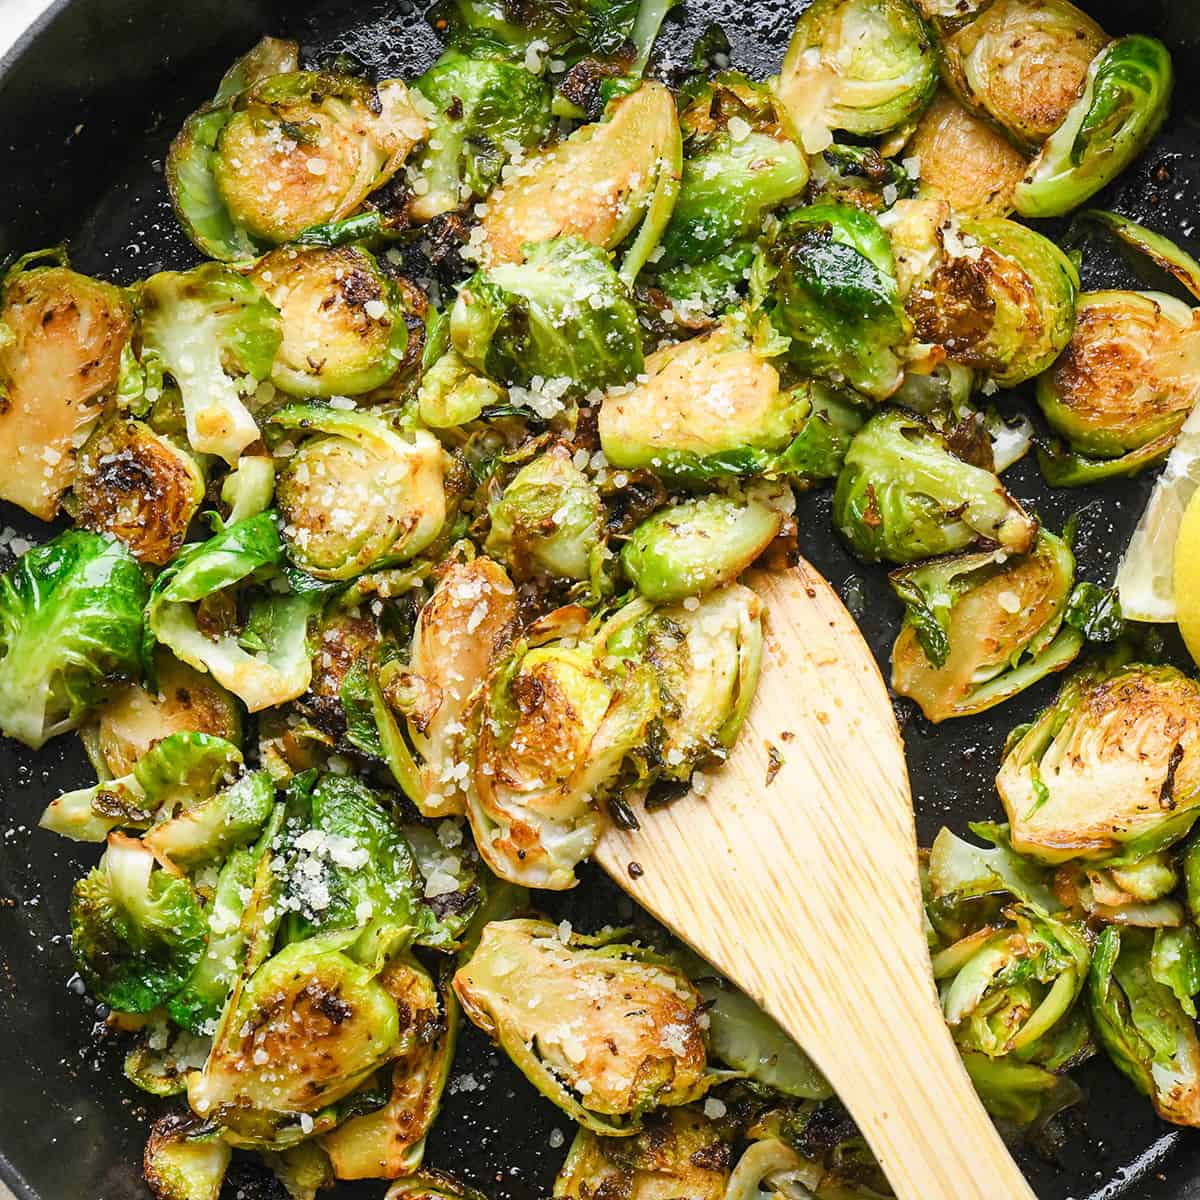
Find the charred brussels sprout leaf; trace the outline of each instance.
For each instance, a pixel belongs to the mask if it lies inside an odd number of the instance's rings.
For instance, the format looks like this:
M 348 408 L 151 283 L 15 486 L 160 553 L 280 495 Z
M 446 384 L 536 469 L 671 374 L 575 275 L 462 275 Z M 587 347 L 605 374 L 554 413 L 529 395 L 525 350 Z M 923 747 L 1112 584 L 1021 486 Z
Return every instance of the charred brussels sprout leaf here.
M 147 585 L 135 559 L 121 543 L 100 534 L 72 529 L 24 554 L 0 580 L 0 730 L 36 749 L 55 735 L 76 727 L 111 687 L 137 675 Z
M 243 399 L 270 373 L 281 338 L 280 314 L 254 283 L 230 268 L 208 262 L 186 273 L 164 272 L 150 277 L 140 287 L 142 360 L 154 375 L 170 374 L 182 394 L 188 441 L 196 452 L 217 455 L 231 464 L 259 435 L 258 428 Z
M 204 952 L 208 928 L 189 882 L 157 867 L 153 852 L 136 840 L 112 833 L 100 864 L 74 886 L 71 909 L 72 947 L 78 969 L 97 998 L 120 1012 L 148 1013 L 184 986 Z
M 858 555 L 870 562 L 887 561 L 901 564 L 965 549 L 977 541 L 994 542 L 1003 550 L 1022 554 L 1032 546 L 1038 523 L 1011 497 L 994 474 L 956 458 L 943 437 L 919 419 L 894 411 L 875 416 L 852 441 L 834 495 L 834 525 Z
M 1084 91 L 1034 161 L 1027 177 L 1016 188 L 1014 199 L 1016 209 L 1026 217 L 1052 217 L 1069 213 L 1117 177 L 1146 147 L 1164 121 L 1173 84 L 1172 57 L 1160 41 L 1137 35 L 1119 39 L 1102 50 L 1091 63 Z
M 947 79 L 965 104 L 991 119 L 1008 133 L 1017 144 L 1034 151 L 1063 124 L 1084 87 L 1092 62 L 1109 38 L 1097 24 L 1067 0 L 996 0 L 978 17 L 944 43 Z
M 281 248 L 262 257 L 251 276 L 280 314 L 283 334 L 271 370 L 271 380 L 281 391 L 298 396 L 359 395 L 384 385 L 398 369 L 408 344 L 408 333 L 398 289 L 383 273 L 373 256 L 361 247 L 349 246 L 331 249 Z
M 231 1158 L 231 1148 L 219 1135 L 203 1128 L 196 1121 L 170 1114 L 155 1122 L 145 1149 L 143 1168 L 145 1180 L 157 1200 L 218 1200 Z
M 388 1190 L 385 1200 L 488 1200 L 483 1194 L 462 1184 L 440 1171 L 422 1170 L 411 1176 L 397 1180 Z
M 1074 576 L 1074 559 L 1066 543 L 1043 529 L 1028 556 L 1015 557 L 1004 551 L 987 551 L 901 569 L 890 576 L 893 589 L 906 605 L 906 622 L 892 650 L 892 686 L 897 693 L 915 699 L 932 722 L 980 712 L 1006 700 L 1051 672 L 1064 669 L 1080 651 L 1084 639 L 1076 629 L 1062 627 Z
M 528 246 L 525 262 L 496 265 L 483 270 L 462 285 L 450 315 L 450 335 L 453 348 L 466 362 L 505 384 L 528 387 L 537 379 L 558 385 L 558 394 L 577 393 L 624 383 L 641 372 L 643 366 L 641 332 L 634 306 L 604 251 L 573 236 Z
M 206 863 L 224 859 L 233 850 L 255 840 L 274 809 L 274 785 L 267 771 L 250 772 L 216 795 L 188 806 L 183 812 L 156 825 L 144 835 L 143 842 L 162 861 L 168 861 L 185 870 L 192 870 Z
M 1123 246 L 1137 255 L 1146 257 L 1154 267 L 1172 277 L 1188 292 L 1200 300 L 1200 263 L 1170 239 L 1120 214 L 1092 208 L 1082 215 L 1087 222 L 1100 227 L 1119 241 Z
M 829 146 L 835 129 L 866 137 L 882 134 L 917 117 L 933 95 L 938 82 L 938 54 L 931 31 L 908 0 L 815 0 L 798 19 L 776 88 L 793 131 L 810 154 L 819 153 Z
M 699 1019 L 703 1001 L 684 975 L 644 949 L 622 944 L 591 945 L 560 939 L 555 925 L 533 919 L 493 922 L 485 928 L 479 946 L 455 976 L 454 986 L 467 1016 L 505 1050 L 534 1086 L 586 1129 L 603 1134 L 636 1132 L 650 1108 L 688 1103 L 707 1090 L 705 1047 Z
M 1200 723 L 1200 686 L 1172 667 L 1132 665 L 1109 672 L 1084 670 L 1067 681 L 1056 700 L 1008 749 L 997 778 L 997 787 L 1010 819 L 1014 849 L 1052 863 L 1078 857 L 1130 864 L 1181 839 L 1200 813 L 1200 783 L 1195 742 Z

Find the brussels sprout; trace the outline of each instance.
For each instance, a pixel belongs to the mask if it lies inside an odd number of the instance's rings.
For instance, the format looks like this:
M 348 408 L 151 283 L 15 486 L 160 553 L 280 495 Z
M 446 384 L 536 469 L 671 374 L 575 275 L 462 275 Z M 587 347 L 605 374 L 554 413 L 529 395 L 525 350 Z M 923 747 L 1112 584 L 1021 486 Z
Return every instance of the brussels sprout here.
M 260 1155 L 277 1180 L 284 1188 L 290 1200 L 317 1200 L 318 1193 L 333 1187 L 336 1183 L 329 1157 L 319 1145 L 312 1141 L 297 1144 L 281 1151 L 261 1151 Z
M 756 689 L 762 649 L 761 602 L 751 589 L 735 584 L 708 593 L 698 603 L 652 608 L 642 599 L 623 607 L 596 635 L 610 655 L 647 663 L 657 681 L 659 708 L 653 740 L 657 772 L 668 778 L 687 780 L 696 766 L 709 758 L 722 759 L 734 744 Z
M 255 840 L 274 808 L 274 785 L 267 771 L 258 771 L 247 774 L 217 795 L 188 806 L 183 812 L 156 825 L 143 836 L 143 843 L 152 850 L 160 862 L 170 862 L 185 870 L 192 870 L 206 863 L 226 857 L 231 850 Z
M 1014 209 L 1013 192 L 1024 177 L 1028 166 L 1027 160 L 1007 139 L 965 107 L 950 92 L 940 91 L 922 117 L 904 151 L 920 162 L 920 196 L 945 200 L 954 211 L 969 217 L 1005 217 Z
M 231 1159 L 231 1148 L 221 1137 L 201 1127 L 194 1120 L 176 1115 L 169 1115 L 156 1120 L 145 1149 L 143 1168 L 145 1180 L 156 1200 L 218 1200 L 224 1178 Z
M 1092 61 L 1109 40 L 1102 28 L 1067 0 L 996 0 L 978 17 L 943 43 L 947 79 L 964 104 L 990 118 L 1022 146 L 1033 151 L 1061 127 L 1083 89 Z
M 1156 981 L 1172 990 L 1185 1013 L 1195 1021 L 1197 1014 L 1194 998 L 1200 991 L 1200 934 L 1192 925 L 1179 928 L 1160 928 L 1155 932 L 1151 958 L 1151 974 Z
M 328 249 L 286 247 L 270 252 L 257 263 L 250 277 L 280 313 L 283 334 L 269 375 L 275 387 L 295 396 L 357 395 L 379 388 L 393 376 L 403 360 L 408 343 L 408 331 L 398 289 L 380 269 L 373 255 L 358 245 Z
M 1014 387 L 1048 368 L 1071 340 L 1079 278 L 1074 264 L 1058 246 L 1032 230 L 1006 219 L 990 218 L 956 223 L 944 201 L 901 201 L 885 219 L 896 253 L 902 294 L 919 341 L 941 348 L 951 361 L 988 373 L 1000 387 Z
M 820 1184 L 821 1168 L 802 1159 L 788 1144 L 776 1137 L 752 1142 L 741 1155 L 731 1175 L 723 1200 L 767 1200 L 777 1195 L 787 1200 L 811 1200 L 817 1194 L 810 1190 Z M 867 1195 L 857 1188 L 850 1192 L 842 1192 L 846 1197 Z M 832 1198 L 834 1193 L 824 1192 Z
M 220 616 L 227 604 L 237 607 L 233 589 L 251 576 L 279 567 L 283 554 L 274 514 L 266 513 L 226 528 L 208 541 L 188 547 L 157 577 L 147 607 L 147 634 L 173 651 L 177 657 L 197 670 L 206 671 L 254 712 L 295 699 L 307 690 L 312 674 L 307 638 L 308 620 L 324 601 L 319 591 L 270 593 L 252 600 L 244 624 L 231 623 Z M 204 606 L 212 606 L 217 616 L 209 621 Z
M 591 578 L 595 557 L 602 552 L 604 513 L 597 488 L 573 462 L 571 447 L 559 441 L 519 470 L 489 510 L 491 528 L 484 546 L 485 553 L 506 560 L 516 579 L 527 579 L 540 571 L 561 579 L 584 580 Z
M 1065 668 L 1079 654 L 1084 638 L 1077 630 L 1062 626 L 1074 575 L 1074 558 L 1065 542 L 1043 529 L 1028 556 L 1012 557 L 1006 550 L 986 551 L 904 568 L 891 574 L 890 585 L 906 606 L 905 624 L 892 651 L 892 686 L 896 693 L 916 700 L 927 718 L 935 722 L 981 712 L 1014 696 L 1048 674 Z
M 283 533 L 290 557 L 303 571 L 322 579 L 348 579 L 376 567 L 405 560 L 421 552 L 439 535 L 446 520 L 447 502 L 443 481 L 445 455 L 435 437 L 420 429 L 404 435 L 382 418 L 371 413 L 309 405 L 292 405 L 274 412 L 270 421 L 279 428 L 324 436 L 308 437 L 280 472 L 275 486 Z
M 215 99 L 190 117 L 169 151 L 166 172 L 175 212 L 186 233 L 206 255 L 225 261 L 247 258 L 272 245 L 289 241 L 312 225 L 342 219 L 355 211 L 371 191 L 388 181 L 399 169 L 411 148 L 425 137 L 426 126 L 400 80 L 387 80 L 373 86 L 350 76 L 297 70 L 296 44 L 265 40 L 227 75 Z
M 752 496 L 744 498 L 713 495 L 686 501 L 657 513 L 634 529 L 621 554 L 621 567 L 643 596 L 654 602 L 668 603 L 704 593 L 737 578 L 778 536 L 785 517 L 780 508 Z
M 791 340 L 788 355 L 799 371 L 851 387 L 881 401 L 898 390 L 904 376 L 901 355 L 911 336 L 895 279 L 895 263 L 888 238 L 872 216 L 848 205 L 821 204 L 795 210 L 786 216 L 766 250 L 759 269 L 769 278 L 767 307 L 777 328 Z
M 466 757 L 462 744 L 466 720 L 489 673 L 494 655 L 503 651 L 513 634 L 517 618 L 517 593 L 503 569 L 491 559 L 480 557 L 469 562 L 448 564 L 428 602 L 421 609 L 414 630 L 407 671 L 390 663 L 380 673 L 380 683 L 389 703 L 406 716 L 409 735 L 422 764 L 413 766 L 405 791 L 426 817 L 466 812 L 464 782 L 455 768 Z
M 777 93 L 794 132 L 810 155 L 821 152 L 832 142 L 832 130 L 843 130 L 868 138 L 894 129 L 917 117 L 933 95 L 938 82 L 938 55 L 932 32 L 907 0 L 814 0 L 797 22 L 777 84 Z
M 73 887 L 71 909 L 72 947 L 77 967 L 96 998 L 121 1012 L 149 1013 L 183 986 L 199 961 L 205 947 L 207 927 L 195 895 L 187 881 L 157 867 L 153 852 L 136 840 L 117 833 L 109 835 L 106 851 L 99 865 Z
M 1065 683 L 1056 701 L 1009 746 L 996 782 L 1012 826 L 1012 844 L 1017 851 L 1051 863 L 1077 858 L 1133 863 L 1183 837 L 1200 814 L 1200 760 L 1192 748 L 1200 725 L 1200 685 L 1169 666 L 1129 665 L 1108 673 L 1097 670 L 1081 671 Z
M 275 467 L 273 458 L 268 455 L 241 455 L 237 464 L 226 476 L 221 487 L 221 499 L 230 508 L 225 524 L 232 525 L 258 515 L 270 508 L 273 497 L 275 482 Z
M 650 1200 L 667 1195 L 687 1196 L 688 1200 L 725 1200 L 731 1154 L 729 1142 L 716 1125 L 693 1108 L 676 1108 L 649 1115 L 642 1132 L 631 1137 L 602 1137 L 583 1127 L 577 1132 L 565 1162 L 556 1179 L 553 1196 L 558 1200 L 592 1200 L 596 1197 L 619 1196 L 626 1200 Z
M 635 307 L 603 250 L 576 237 L 563 237 L 529 246 L 524 263 L 506 262 L 480 271 L 461 287 L 449 316 L 452 347 L 466 362 L 505 384 L 532 387 L 531 406 L 538 412 L 538 380 L 560 384 L 558 395 L 625 383 L 641 372 L 643 365 L 641 334 Z
M 545 139 L 551 127 L 550 91 L 546 83 L 519 63 L 483 56 L 473 47 L 470 55 L 452 46 L 413 84 L 435 110 L 430 117 L 427 143 L 414 167 L 418 181 L 409 211 L 419 220 L 429 220 L 442 213 L 457 210 L 475 198 L 485 197 L 500 178 L 502 169 L 514 153 L 531 149 Z
M 1031 548 L 1038 525 L 1008 493 L 994 474 L 956 458 L 943 437 L 918 418 L 892 410 L 875 416 L 853 439 L 834 494 L 834 525 L 858 555 L 869 562 L 887 561 L 902 564 L 964 549 L 979 541 L 993 542 L 1006 552 L 1023 553 Z
M 877 214 L 892 207 L 899 198 L 910 198 L 916 191 L 916 181 L 902 161 L 885 157 L 877 147 L 835 143 L 810 160 L 811 178 L 809 193 L 811 202 L 832 203 L 854 207 L 866 212 Z
M 1133 865 L 1107 868 L 1068 863 L 1059 868 L 1055 876 L 1055 892 L 1073 909 L 1108 923 L 1154 928 L 1181 926 L 1184 920 L 1183 906 L 1168 897 L 1176 888 L 1180 879 L 1167 852 L 1147 856 Z
M 1012 1125 L 1042 1127 L 1057 1113 L 1081 1101 L 1084 1095 L 1069 1078 L 1037 1064 L 1021 1062 L 1012 1058 L 994 1059 L 976 1052 L 964 1051 L 962 1055 L 963 1064 L 980 1099 L 994 1119 L 1007 1122 Z
M 529 157 L 490 195 L 480 224 L 482 261 L 491 266 L 522 261 L 526 245 L 572 236 L 612 251 L 642 226 L 623 258 L 621 278 L 630 285 L 662 236 L 674 205 L 681 173 L 682 145 L 673 96 L 661 83 L 647 83 L 612 103 L 603 121 L 582 126 L 567 138 Z
M 269 374 L 282 336 L 279 313 L 253 281 L 220 264 L 208 263 L 187 272 L 163 272 L 150 277 L 140 287 L 142 360 L 152 372 L 169 374 L 181 390 L 186 419 L 188 441 L 194 451 L 216 455 L 233 464 L 244 449 L 260 437 L 257 426 L 242 397 Z
M 1185 289 L 1200 300 L 1200 263 L 1168 238 L 1117 213 L 1093 209 L 1083 214 L 1088 222 L 1098 225 L 1119 240 L 1124 246 L 1149 259 L 1153 266 L 1172 277 Z
M 641 947 L 561 938 L 557 926 L 537 919 L 494 922 L 485 927 L 479 946 L 454 976 L 454 987 L 466 1015 L 505 1050 L 534 1086 L 586 1129 L 603 1134 L 629 1135 L 640 1128 L 644 1114 L 654 1107 L 686 1104 L 707 1090 L 705 1042 L 699 1020 L 703 1001 L 684 975 Z
M 1148 145 L 1165 119 L 1173 82 L 1172 58 L 1164 45 L 1155 39 L 1137 35 L 1119 39 L 1100 51 L 1090 65 L 1084 90 L 1042 149 L 1013 195 L 1016 209 L 1026 217 L 1049 217 L 1067 214 L 1115 179 Z
M 133 1016 L 126 1019 L 148 1022 L 126 1055 L 123 1064 L 123 1073 L 130 1082 L 149 1094 L 162 1097 L 181 1094 L 186 1091 L 186 1074 L 202 1067 L 210 1047 L 210 1039 L 170 1027 L 166 1017 Z
M 380 981 L 321 937 L 289 945 L 264 963 L 233 993 L 204 1071 L 189 1077 L 188 1103 L 200 1117 L 219 1122 L 239 1144 L 283 1147 L 303 1138 L 303 1119 L 345 1097 L 394 1056 L 401 1033 L 396 1002 Z
M 29 549 L 0 579 L 0 730 L 37 750 L 51 737 L 76 727 L 110 689 L 138 673 L 146 584 L 136 561 L 119 541 L 90 531 L 68 530 L 47 544 Z
M 931 847 L 927 863 L 927 891 L 926 904 L 935 925 L 941 925 L 942 909 L 989 896 L 1011 896 L 1026 907 L 1051 915 L 1060 913 L 1063 908 L 1052 889 L 1049 869 L 1014 853 L 1002 827 L 974 824 L 971 831 L 993 843 L 991 849 L 984 849 L 957 837 L 947 827 L 940 830 Z M 948 940 L 959 941 L 965 930 L 955 927 Z
M 482 1194 L 461 1184 L 441 1171 L 425 1170 L 394 1182 L 388 1191 L 384 1200 L 488 1200 Z
M 1084 471 L 1083 483 L 1104 474 L 1123 474 L 1146 467 L 1166 456 L 1194 403 L 1200 386 L 1200 323 L 1184 303 L 1164 294 L 1121 291 L 1103 291 L 1081 295 L 1077 308 L 1076 327 L 1069 346 L 1051 369 L 1038 378 L 1037 400 L 1051 428 L 1083 459 L 1100 460 Z M 1075 482 L 1063 476 L 1064 463 L 1071 461 L 1061 454 L 1042 454 L 1053 483 Z
M 420 421 L 432 429 L 454 428 L 478 419 L 487 408 L 501 403 L 504 393 L 498 385 L 475 370 L 455 350 L 447 350 L 423 374 L 417 395 Z
M 59 511 L 59 497 L 69 484 L 75 468 L 75 456 L 101 414 L 105 400 L 119 388 L 123 365 L 128 361 L 133 319 L 132 307 L 122 290 L 67 269 L 62 251 L 52 251 L 23 257 L 0 280 L 0 452 L 8 466 L 0 483 L 0 497 L 47 521 Z
M 73 489 L 78 503 L 77 524 L 113 536 L 125 543 L 140 561 L 163 566 L 182 547 L 189 525 L 205 495 L 205 476 L 194 458 L 145 424 L 127 417 L 116 416 L 98 427 L 81 449 Z
M 1144 1094 L 1149 1095 L 1159 1116 L 1178 1125 L 1200 1125 L 1200 1048 L 1193 1019 L 1186 1014 L 1171 989 L 1153 977 L 1151 962 L 1153 940 L 1146 931 L 1107 927 L 1097 942 L 1089 979 L 1090 1010 L 1097 1037 L 1114 1064 Z

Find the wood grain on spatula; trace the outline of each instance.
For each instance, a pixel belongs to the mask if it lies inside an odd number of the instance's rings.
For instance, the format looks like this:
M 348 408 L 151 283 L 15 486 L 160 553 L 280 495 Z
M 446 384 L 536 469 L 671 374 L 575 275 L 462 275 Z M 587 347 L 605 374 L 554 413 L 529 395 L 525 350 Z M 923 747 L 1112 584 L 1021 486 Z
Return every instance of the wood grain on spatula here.
M 975 1095 L 939 1010 L 923 930 L 914 823 L 904 754 L 888 696 L 873 656 L 837 596 L 817 571 L 803 562 L 793 571 L 754 574 L 746 580 L 765 601 L 765 651 L 758 689 L 744 729 L 727 764 L 706 774 L 708 787 L 656 812 L 637 811 L 641 830 L 607 832 L 595 857 L 619 885 L 760 1003 L 815 1060 L 863 1131 L 901 1200 L 1028 1200 L 1033 1196 Z

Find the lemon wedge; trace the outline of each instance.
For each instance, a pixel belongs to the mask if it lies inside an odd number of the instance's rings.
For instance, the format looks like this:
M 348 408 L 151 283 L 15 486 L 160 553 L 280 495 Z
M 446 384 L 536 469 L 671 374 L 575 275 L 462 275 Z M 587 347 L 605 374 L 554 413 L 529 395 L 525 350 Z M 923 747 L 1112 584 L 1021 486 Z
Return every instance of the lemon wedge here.
M 1172 622 L 1177 621 L 1175 555 L 1186 510 L 1200 487 L 1200 406 L 1196 406 L 1187 420 L 1156 484 L 1119 567 L 1116 580 L 1122 612 L 1127 619 L 1144 622 Z M 1191 593 L 1200 605 L 1200 531 L 1199 527 L 1188 545 L 1195 545 L 1196 562 Z
M 1191 497 L 1181 520 L 1174 556 L 1174 591 L 1177 613 L 1176 617 L 1181 635 L 1194 660 L 1200 663 L 1200 490 Z

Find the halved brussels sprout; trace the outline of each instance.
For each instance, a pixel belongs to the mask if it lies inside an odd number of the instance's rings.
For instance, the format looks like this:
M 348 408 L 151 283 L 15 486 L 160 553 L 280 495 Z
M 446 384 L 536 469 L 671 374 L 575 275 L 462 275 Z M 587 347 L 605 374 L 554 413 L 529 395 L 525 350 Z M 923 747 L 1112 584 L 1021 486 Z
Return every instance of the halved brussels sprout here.
M 433 429 L 451 429 L 476 421 L 489 406 L 500 404 L 504 398 L 504 391 L 500 386 L 477 371 L 454 350 L 450 349 L 438 357 L 423 373 L 417 395 L 419 416 L 422 423 Z
M 698 595 L 736 579 L 778 537 L 786 514 L 778 507 L 752 495 L 743 498 L 712 494 L 661 510 L 634 529 L 620 556 L 623 571 L 643 596 L 654 602 L 667 603 Z
M 675 1108 L 649 1116 L 641 1134 L 618 1138 L 600 1136 L 583 1127 L 577 1131 L 566 1160 L 554 1183 L 554 1200 L 595 1200 L 609 1195 L 624 1200 L 649 1200 L 674 1194 L 692 1200 L 725 1200 L 732 1149 L 721 1129 L 694 1108 Z
M 643 365 L 641 330 L 634 305 L 604 250 L 572 235 L 528 246 L 524 262 L 507 261 L 481 270 L 460 288 L 449 317 L 452 348 L 468 363 L 505 384 L 530 389 L 527 402 L 540 417 L 547 418 L 563 407 L 559 397 L 625 383 L 641 372 Z M 510 389 L 510 400 L 518 399 Z
M 422 765 L 412 764 L 412 778 L 404 789 L 425 817 L 466 812 L 466 779 L 456 766 L 464 760 L 466 724 L 491 669 L 493 658 L 505 650 L 517 624 L 517 594 L 503 568 L 487 557 L 478 557 L 468 562 L 452 562 L 444 569 L 435 591 L 417 616 L 407 670 L 390 664 L 380 672 L 380 684 L 389 703 L 407 716 L 408 732 Z
M 543 572 L 559 579 L 589 580 L 603 540 L 604 511 L 596 486 L 574 463 L 570 446 L 558 442 L 520 469 L 489 509 L 491 528 L 483 548 L 487 554 L 504 559 L 518 581 Z
M 584 125 L 556 145 L 527 157 L 489 197 L 481 224 L 481 255 L 485 265 L 520 262 L 528 245 L 563 237 L 574 237 L 612 251 L 641 226 L 622 263 L 621 277 L 630 284 L 657 244 L 669 220 L 679 186 L 682 158 L 681 136 L 672 95 L 665 86 L 650 81 L 612 103 L 603 121 Z
M 1200 320 L 1187 305 L 1165 294 L 1105 290 L 1080 296 L 1072 341 L 1051 369 L 1038 378 L 1037 400 L 1049 424 L 1082 457 L 1098 460 L 1088 478 L 1103 469 L 1112 475 L 1142 468 L 1167 455 L 1200 390 Z M 1057 474 L 1051 482 L 1068 482 Z
M 168 154 L 167 178 L 175 211 L 188 235 L 205 254 L 227 261 L 248 257 L 272 245 L 292 240 L 308 227 L 346 217 L 399 169 L 412 146 L 424 138 L 427 128 L 400 80 L 386 80 L 374 86 L 352 76 L 297 70 L 297 45 L 266 39 L 228 74 L 215 98 L 188 119 Z
M 589 1131 L 622 1136 L 636 1133 L 649 1109 L 686 1104 L 707 1091 L 705 1044 L 700 1019 L 703 1000 L 684 975 L 642 947 L 564 936 L 556 925 L 539 920 L 512 920 L 489 923 L 476 950 L 454 976 L 454 988 L 469 1019 L 496 1040 L 535 1087 Z
M 1100 26 L 1068 0 L 995 0 L 981 15 L 943 43 L 947 80 L 965 104 L 992 119 L 1022 146 L 1034 151 L 1062 125 L 1083 89 L 1092 61 L 1110 40 Z
M 271 371 L 271 381 L 281 390 L 295 396 L 354 396 L 379 388 L 391 378 L 403 360 L 408 343 L 408 332 L 399 292 L 367 250 L 353 245 L 327 249 L 284 247 L 267 254 L 256 265 L 250 276 L 281 314 L 282 336 Z
M 901 201 L 884 220 L 896 251 L 902 294 L 919 341 L 941 348 L 949 360 L 986 372 L 1000 387 L 1014 387 L 1048 368 L 1070 341 L 1079 286 L 1078 270 L 1062 249 L 1034 231 L 1007 219 L 993 218 L 957 222 L 943 201 Z
M 893 410 L 877 414 L 853 439 L 837 482 L 834 498 L 834 525 L 858 555 L 870 562 L 887 561 L 902 564 L 964 549 L 979 541 L 992 542 L 1007 552 L 1025 553 L 1033 544 L 1038 524 L 1005 489 L 995 474 L 956 458 L 944 437 L 918 418 Z
M 0 454 L 8 465 L 0 482 L 0 497 L 47 521 L 58 512 L 60 495 L 69 485 L 75 469 L 75 456 L 100 416 L 106 399 L 117 388 L 133 327 L 133 308 L 120 289 L 69 270 L 60 251 L 24 257 L 4 275 L 0 293 Z M 61 265 L 37 265 L 46 258 Z
M 1063 669 L 1079 654 L 1084 638 L 1077 630 L 1062 625 L 1074 578 L 1074 557 L 1065 541 L 1042 529 L 1029 555 L 1016 557 L 1001 549 L 944 559 L 892 572 L 889 582 L 906 605 L 906 620 L 892 651 L 892 689 L 917 701 L 928 719 L 935 722 L 981 712 L 1007 700 L 1049 673 Z
M 271 422 L 279 428 L 320 435 L 307 438 L 278 474 L 276 492 L 285 542 L 292 560 L 305 571 L 321 579 L 347 579 L 379 566 L 413 557 L 427 547 L 444 528 L 448 504 L 443 483 L 445 455 L 438 440 L 422 429 L 403 434 L 381 417 L 371 413 L 314 405 L 291 405 L 272 414 Z
M 604 825 L 604 795 L 614 787 L 626 756 L 642 744 L 658 707 L 654 674 L 641 663 L 610 663 L 598 647 L 573 637 L 531 648 L 521 643 L 495 666 L 479 719 L 475 760 L 469 780 L 467 814 L 482 857 L 499 877 L 527 886 L 559 891 L 576 886 L 575 866 L 593 851 Z
M 938 82 L 938 54 L 932 32 L 908 0 L 814 0 L 797 22 L 777 84 L 777 93 L 794 132 L 810 155 L 821 152 L 832 143 L 832 130 L 843 130 L 864 137 L 880 135 L 917 117 L 933 95 Z
M 652 668 L 658 689 L 659 709 L 654 739 L 656 771 L 668 778 L 686 780 L 698 764 L 710 758 L 722 759 L 733 746 L 755 693 L 762 652 L 762 605 L 754 591 L 741 585 L 733 585 L 708 593 L 697 603 L 651 608 L 646 601 L 636 601 L 619 610 L 597 635 L 609 654 L 644 662 Z
M 1026 217 L 1043 218 L 1068 214 L 1118 176 L 1148 145 L 1165 119 L 1173 83 L 1172 56 L 1160 41 L 1137 35 L 1117 40 L 1098 53 L 1090 66 L 1084 90 L 1043 148 L 1013 195 L 1016 209 Z
M 80 451 L 73 489 L 78 503 L 77 522 L 84 527 L 111 534 L 125 543 L 140 561 L 163 566 L 181 548 L 191 521 L 205 495 L 205 477 L 195 458 L 141 422 L 118 414 L 98 427 Z
M 1107 868 L 1071 863 L 1061 866 L 1055 874 L 1054 884 L 1056 894 L 1071 910 L 1108 923 L 1152 928 L 1179 927 L 1186 921 L 1183 906 L 1169 896 L 1179 884 L 1179 875 L 1167 851 L 1150 855 L 1132 865 Z
M 940 91 L 922 117 L 905 148 L 905 154 L 920 161 L 920 196 L 945 200 L 954 211 L 969 217 L 1006 217 L 1014 209 L 1013 192 L 1025 175 L 1029 163 L 1009 140 L 965 107 L 948 91 Z
M 787 354 L 799 372 L 849 386 L 875 399 L 884 401 L 900 387 L 904 377 L 902 357 L 911 335 L 899 294 L 892 245 L 874 217 L 850 205 L 818 204 L 788 212 L 767 245 L 758 264 L 759 287 L 766 291 L 766 306 L 777 328 L 791 340 Z
M 258 426 L 242 399 L 269 375 L 281 336 L 280 316 L 253 281 L 218 263 L 206 263 L 187 272 L 163 272 L 150 277 L 140 287 L 142 359 L 150 371 L 170 374 L 179 388 L 186 418 L 188 442 L 196 452 L 215 454 L 233 464 L 244 449 L 259 438 Z
M 155 1122 L 146 1145 L 143 1164 L 144 1178 L 156 1200 L 218 1200 L 232 1154 L 230 1147 L 220 1136 L 194 1120 L 176 1115 L 168 1115 Z
M 1132 863 L 1184 837 L 1200 813 L 1200 685 L 1172 667 L 1134 665 L 1107 673 L 1097 670 L 1081 671 L 1066 682 L 1054 703 L 1009 746 L 995 783 L 1011 822 L 1013 848 L 1052 864 L 1074 858 Z
M 396 1001 L 378 979 L 338 950 L 326 937 L 286 945 L 234 991 L 204 1070 L 188 1079 L 188 1100 L 196 1115 L 219 1122 L 239 1145 L 285 1146 L 304 1137 L 303 1119 L 345 1097 L 396 1054 L 400 1032 Z

